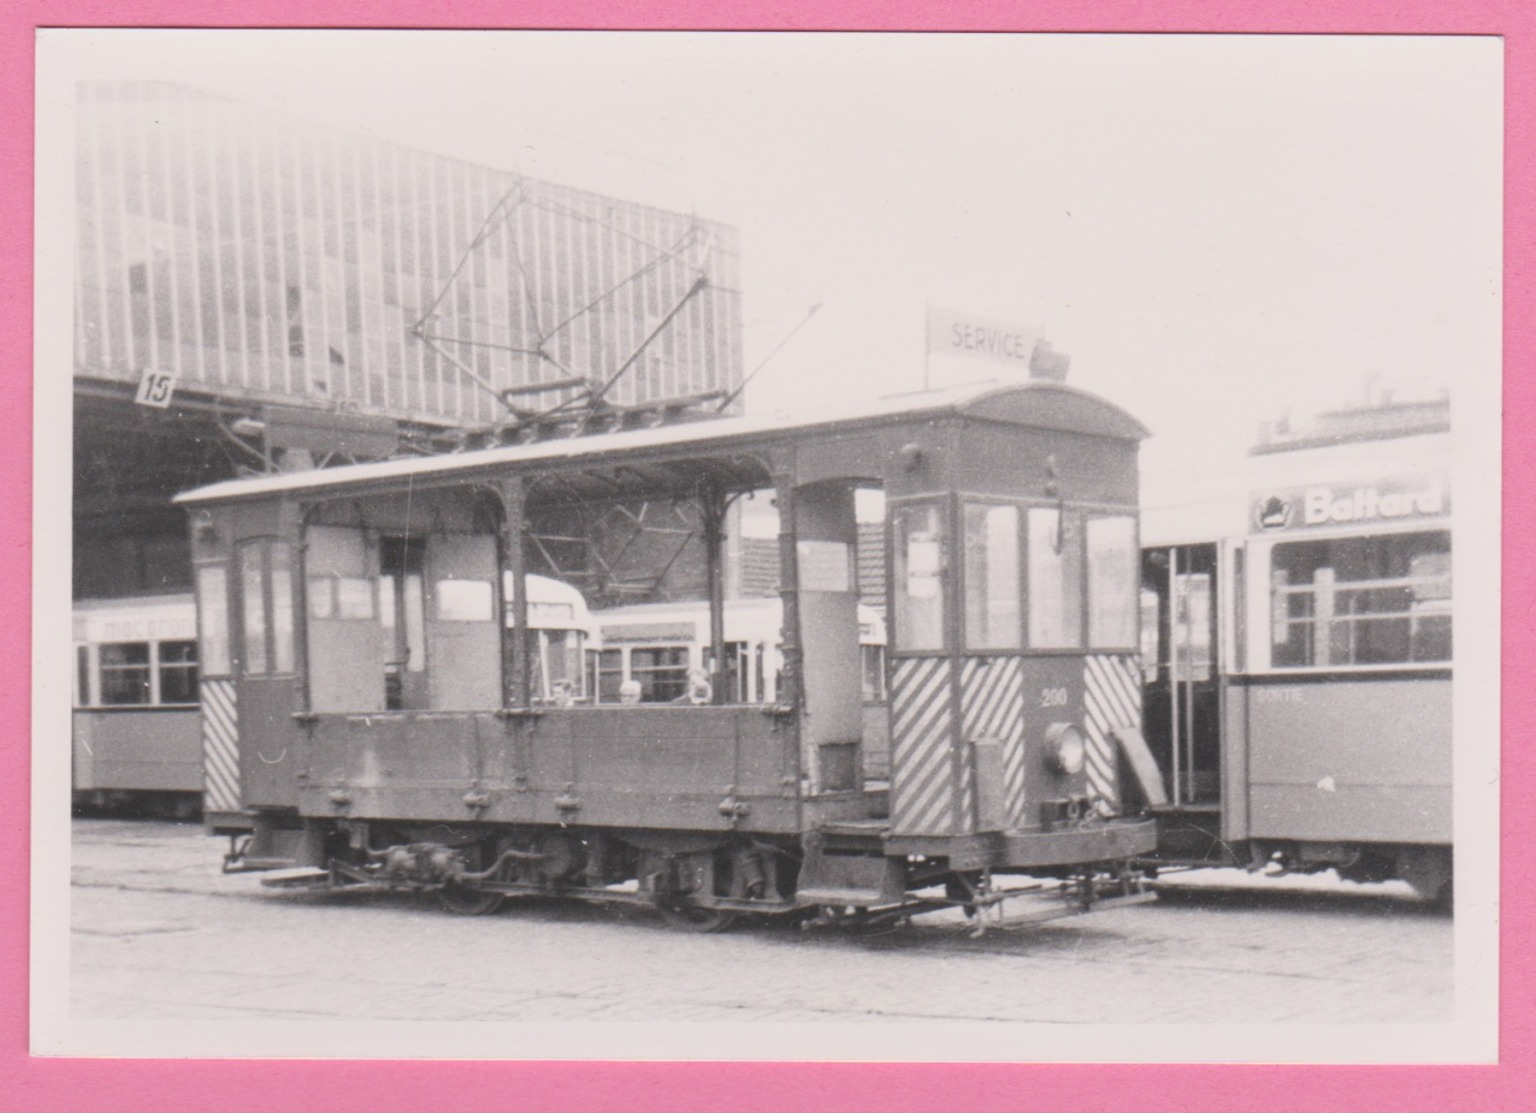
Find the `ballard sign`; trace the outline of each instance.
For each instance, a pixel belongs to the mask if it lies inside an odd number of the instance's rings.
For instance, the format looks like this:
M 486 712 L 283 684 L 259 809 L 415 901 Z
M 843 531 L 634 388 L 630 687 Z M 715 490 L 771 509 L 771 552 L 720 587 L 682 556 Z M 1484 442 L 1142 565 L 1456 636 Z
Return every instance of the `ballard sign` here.
M 1254 524 L 1258 529 L 1269 531 L 1368 523 L 1444 516 L 1450 513 L 1450 488 L 1448 480 L 1443 477 L 1398 479 L 1363 484 L 1325 485 L 1255 494 L 1253 501 Z

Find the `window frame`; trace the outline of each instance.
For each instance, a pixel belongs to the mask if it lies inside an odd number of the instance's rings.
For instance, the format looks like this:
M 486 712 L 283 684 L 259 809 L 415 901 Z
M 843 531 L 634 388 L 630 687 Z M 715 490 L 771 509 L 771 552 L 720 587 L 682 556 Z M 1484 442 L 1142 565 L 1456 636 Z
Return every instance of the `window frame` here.
M 179 708 L 196 708 L 200 702 L 200 648 L 196 638 L 170 638 L 155 641 L 151 654 L 154 662 L 154 705 Z M 167 671 L 176 672 L 187 672 L 191 679 L 192 698 L 179 701 L 170 701 L 165 699 Z M 166 660 L 164 650 L 167 645 L 185 645 L 190 649 L 191 659 Z
M 95 645 L 96 706 L 100 708 L 119 709 L 153 708 L 157 705 L 156 641 L 146 639 L 103 642 Z M 142 675 L 143 701 L 121 701 L 109 700 L 108 677 L 118 678 L 130 675 Z M 115 648 L 144 648 L 143 662 L 136 661 L 119 664 L 107 662 L 107 657 L 103 653 Z
M 1104 506 L 1078 506 L 1082 537 L 1080 553 L 1083 566 L 1081 596 L 1084 615 L 1082 635 L 1084 650 L 1094 653 L 1140 653 L 1140 619 L 1141 559 L 1140 522 L 1137 510 Z M 1128 610 L 1129 639 L 1121 643 L 1102 643 L 1095 640 L 1094 625 L 1096 597 L 1092 551 L 1090 544 L 1091 523 L 1122 519 L 1129 522 L 1130 532 L 1126 581 L 1129 597 L 1124 604 Z
M 1245 592 L 1248 609 L 1258 621 L 1246 627 L 1247 658 L 1254 672 L 1282 675 L 1360 675 L 1451 670 L 1454 660 L 1454 532 L 1446 520 L 1385 524 L 1382 530 L 1360 530 L 1358 525 L 1327 531 L 1293 532 L 1249 539 Z M 1386 540 L 1401 537 L 1443 535 L 1450 560 L 1451 597 L 1445 598 L 1445 615 L 1452 618 L 1450 657 L 1442 659 L 1284 664 L 1275 663 L 1274 618 L 1275 591 L 1272 584 L 1276 549 L 1289 545 L 1331 545 L 1352 540 Z M 1411 619 L 1411 613 L 1383 615 L 1382 620 Z M 1352 614 L 1354 622 L 1372 620 L 1373 614 Z M 1406 587 L 1412 584 L 1408 577 L 1387 579 Z M 1316 618 L 1289 618 L 1287 623 L 1315 622 Z M 1346 587 L 1354 583 L 1340 582 L 1335 586 Z M 1310 588 L 1314 583 L 1297 584 Z
M 684 643 L 652 644 L 635 644 L 624 647 L 625 680 L 633 680 L 641 684 L 640 705 L 661 705 L 673 702 L 688 695 L 688 675 L 694 666 L 693 645 Z M 662 698 L 649 697 L 652 688 L 648 685 L 655 675 L 681 671 L 680 688 L 677 694 Z M 642 669 L 635 667 L 634 654 L 645 652 L 658 653 L 663 652 L 680 653 L 683 662 L 643 668 L 646 678 L 641 679 Z
M 1027 508 L 1016 499 L 960 493 L 958 497 L 960 546 L 959 579 L 959 625 L 962 654 L 971 655 L 1021 654 L 1025 651 L 1029 600 L 1026 585 L 1026 542 Z M 971 564 L 973 555 L 969 529 L 969 511 L 973 509 L 1010 509 L 1013 515 L 1013 549 L 1014 630 L 1012 642 L 972 642 L 970 626 L 973 585 Z M 989 613 L 993 602 L 989 594 L 984 594 Z M 988 575 L 992 573 L 989 554 Z M 954 570 L 957 564 L 949 563 L 949 569 Z
M 1023 629 L 1025 654 L 1083 655 L 1088 652 L 1087 635 L 1088 619 L 1086 546 L 1084 525 L 1086 514 L 1095 507 L 1061 500 L 1044 501 L 1034 500 L 1022 503 L 1024 514 L 1020 518 L 1022 541 L 1021 555 L 1024 592 Z M 1075 541 L 1072 554 L 1076 561 L 1069 562 L 1064 551 L 1061 564 L 1062 568 L 1075 567 L 1075 609 L 1070 602 L 1065 602 L 1061 612 L 1063 621 L 1070 617 L 1076 628 L 1075 642 L 1059 643 L 1035 643 L 1033 624 L 1036 586 L 1033 543 L 1030 522 L 1032 514 L 1038 511 L 1057 512 Z
M 949 490 L 888 499 L 886 511 L 886 541 L 889 574 L 888 589 L 887 657 L 931 657 L 952 654 L 954 639 L 953 599 L 957 598 L 952 578 L 947 577 L 954 567 L 953 521 L 956 494 Z M 935 514 L 939 562 L 937 575 L 939 608 L 937 645 L 907 643 L 905 633 L 909 626 L 903 603 L 909 600 L 905 592 L 906 551 L 898 549 L 898 543 L 904 547 L 905 536 L 901 534 L 901 519 L 903 514 L 918 508 L 932 508 Z
M 289 539 L 279 536 L 258 536 L 238 541 L 237 548 L 237 583 L 239 587 L 238 614 L 240 618 L 238 649 L 233 661 L 238 677 L 250 679 L 292 678 L 297 676 L 297 631 L 301 620 L 294 614 L 301 599 L 293 584 L 297 571 L 298 548 Z M 261 670 L 254 670 L 250 662 L 253 645 L 250 623 L 253 616 L 251 595 L 254 588 L 261 626 Z M 273 555 L 280 547 L 286 553 L 281 572 L 274 568 Z M 287 604 L 286 625 L 280 625 L 280 599 Z
M 195 638 L 197 642 L 199 678 L 228 678 L 238 674 L 235 640 L 230 618 L 230 564 L 222 559 L 214 562 L 198 562 L 194 567 Z M 210 664 L 209 649 L 217 649 L 221 654 Z M 216 587 L 211 583 L 215 576 L 218 582 Z

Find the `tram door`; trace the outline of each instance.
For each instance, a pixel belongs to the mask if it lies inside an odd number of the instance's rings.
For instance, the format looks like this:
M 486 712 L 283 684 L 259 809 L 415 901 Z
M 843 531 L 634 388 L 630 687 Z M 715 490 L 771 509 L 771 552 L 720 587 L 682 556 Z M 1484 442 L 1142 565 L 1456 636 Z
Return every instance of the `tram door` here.
M 1217 547 L 1213 543 L 1146 549 L 1142 565 L 1144 730 L 1150 748 L 1167 780 L 1173 805 L 1218 805 L 1220 796 L 1220 720 L 1217 651 Z

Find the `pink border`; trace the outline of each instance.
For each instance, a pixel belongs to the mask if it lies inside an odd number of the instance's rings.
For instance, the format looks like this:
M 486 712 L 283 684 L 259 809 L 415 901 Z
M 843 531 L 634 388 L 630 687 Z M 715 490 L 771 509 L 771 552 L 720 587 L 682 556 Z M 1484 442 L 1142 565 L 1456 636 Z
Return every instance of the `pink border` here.
M 27 1055 L 28 726 L 30 477 L 33 32 L 38 26 L 584 27 L 657 28 L 1496 34 L 1506 41 L 1506 320 L 1505 680 L 1516 697 L 1536 667 L 1530 619 L 1536 598 L 1521 567 L 1536 531 L 1531 472 L 1536 453 L 1532 269 L 1536 267 L 1536 9 L 1525 0 L 1422 0 L 1400 11 L 1380 0 L 1039 0 L 1028 7 L 991 0 L 925 5 L 916 0 L 738 0 L 729 6 L 689 0 L 658 9 L 642 0 L 609 0 L 574 6 L 555 0 L 532 0 L 512 8 L 495 0 L 387 0 L 227 0 L 217 6 L 183 0 L 10 0 L 0 12 L 0 90 L 7 128 L 0 132 L 0 189 L 9 217 L 0 227 L 0 321 L 3 325 L 0 470 L 14 482 L 0 487 L 0 520 L 9 528 L 0 567 L 0 617 L 7 637 L 0 666 L 1 831 L 6 900 L 0 918 L 0 1108 L 11 1110 L 495 1111 L 650 1110 L 1224 1110 L 1475 1111 L 1536 1109 L 1532 902 L 1521 841 L 1536 829 L 1536 779 L 1524 748 L 1507 749 L 1503 769 L 1501 1062 L 1494 1067 L 1410 1067 L 761 1064 L 595 1064 L 448 1062 L 39 1060 Z M 1532 704 L 1512 697 L 1503 703 L 1506 742 L 1531 739 Z

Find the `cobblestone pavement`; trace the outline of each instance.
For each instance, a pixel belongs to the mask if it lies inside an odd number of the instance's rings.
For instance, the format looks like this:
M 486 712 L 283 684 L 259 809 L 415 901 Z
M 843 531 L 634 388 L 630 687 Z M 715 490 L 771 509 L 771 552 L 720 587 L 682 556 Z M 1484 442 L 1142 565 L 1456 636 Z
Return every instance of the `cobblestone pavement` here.
M 424 896 L 289 896 L 262 888 L 254 875 L 220 875 L 221 844 L 194 825 L 80 819 L 74 824 L 70 1014 L 77 1019 L 710 1022 L 1020 1022 L 1257 1024 L 1287 1022 L 1330 1024 L 1444 1022 L 1452 1011 L 1452 920 L 1421 905 L 1404 886 L 1253 888 L 1244 874 L 1188 874 L 1156 902 L 1037 924 L 996 928 L 974 939 L 958 915 L 939 914 L 879 932 L 748 924 L 722 935 L 695 935 L 669 928 L 648 911 L 539 900 L 513 902 L 489 917 L 450 917 Z

